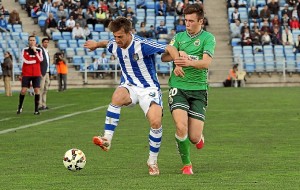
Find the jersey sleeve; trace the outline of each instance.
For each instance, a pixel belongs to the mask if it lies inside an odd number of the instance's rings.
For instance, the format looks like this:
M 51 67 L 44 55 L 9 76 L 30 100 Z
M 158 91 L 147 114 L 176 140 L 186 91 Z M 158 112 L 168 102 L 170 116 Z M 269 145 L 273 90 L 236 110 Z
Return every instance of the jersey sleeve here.
M 110 39 L 108 43 L 106 49 L 107 47 L 108 52 L 112 53 L 113 47 L 113 43 L 114 45 L 113 41 L 115 40 L 111 39 Z
M 203 51 L 203 54 L 207 54 L 211 57 L 213 57 L 215 49 L 216 43 L 215 37 L 212 35 L 210 35 L 206 40 Z
M 169 44 L 169 45 L 174 46 L 177 50 L 179 46 L 178 45 L 178 35 L 176 34 L 172 39 Z
M 166 45 L 161 44 L 152 40 L 146 39 L 144 39 L 142 45 L 142 50 L 144 55 L 147 56 L 152 55 L 156 53 L 164 53 L 166 48 Z

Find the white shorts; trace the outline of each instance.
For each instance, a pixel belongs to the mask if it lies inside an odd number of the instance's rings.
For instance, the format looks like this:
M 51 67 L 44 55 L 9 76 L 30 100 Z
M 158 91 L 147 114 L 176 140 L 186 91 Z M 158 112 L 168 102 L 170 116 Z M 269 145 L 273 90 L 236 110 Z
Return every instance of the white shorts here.
M 127 89 L 128 89 L 132 103 L 129 105 L 127 106 L 133 106 L 139 103 L 140 106 L 144 112 L 145 116 L 146 115 L 152 102 L 154 102 L 159 105 L 163 108 L 162 95 L 161 90 L 156 88 L 151 87 L 147 88 L 143 88 L 128 84 L 122 84 L 118 87 L 123 87 Z

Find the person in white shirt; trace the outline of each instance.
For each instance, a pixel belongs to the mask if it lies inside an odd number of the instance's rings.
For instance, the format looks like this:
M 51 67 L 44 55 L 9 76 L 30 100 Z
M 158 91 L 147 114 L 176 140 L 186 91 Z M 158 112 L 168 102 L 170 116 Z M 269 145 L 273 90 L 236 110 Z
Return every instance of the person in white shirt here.
M 72 31 L 72 30 L 75 26 L 75 19 L 74 21 L 73 16 L 69 16 L 71 17 L 66 21 L 66 25 L 68 30 Z
M 81 28 L 79 23 L 76 23 L 76 24 L 72 31 L 72 38 L 77 40 L 78 39 L 85 39 L 84 31 L 82 27 Z

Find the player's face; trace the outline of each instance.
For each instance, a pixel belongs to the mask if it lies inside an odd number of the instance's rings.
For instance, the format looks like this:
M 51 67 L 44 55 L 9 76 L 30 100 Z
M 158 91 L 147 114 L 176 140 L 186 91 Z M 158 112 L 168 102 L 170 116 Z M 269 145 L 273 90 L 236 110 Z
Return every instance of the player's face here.
M 30 37 L 29 40 L 29 46 L 31 47 L 36 46 L 36 41 L 35 37 Z
M 42 45 L 45 49 L 46 47 L 47 49 L 49 42 L 48 40 L 44 40 L 44 42 L 42 42 Z
M 194 34 L 198 33 L 201 29 L 201 27 L 203 23 L 203 19 L 201 19 L 199 20 L 196 14 L 197 13 L 192 13 L 194 14 L 189 14 L 185 15 L 185 19 L 186 29 L 190 34 Z
M 132 38 L 131 33 L 126 33 L 122 27 L 119 31 L 113 33 L 115 40 L 118 46 L 119 47 L 124 49 L 128 47 L 131 42 Z

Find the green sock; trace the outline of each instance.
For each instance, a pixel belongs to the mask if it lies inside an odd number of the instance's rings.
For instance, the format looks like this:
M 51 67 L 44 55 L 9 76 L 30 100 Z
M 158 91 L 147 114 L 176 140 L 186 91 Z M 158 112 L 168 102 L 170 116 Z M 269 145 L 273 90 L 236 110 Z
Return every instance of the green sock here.
M 179 153 L 181 157 L 182 163 L 185 165 L 189 165 L 191 164 L 190 157 L 190 142 L 188 138 L 187 137 L 183 139 L 179 139 L 176 134 L 175 137 Z

